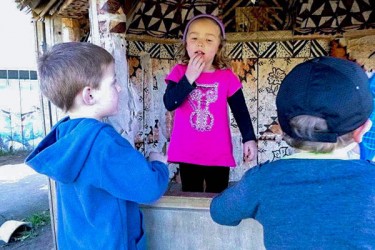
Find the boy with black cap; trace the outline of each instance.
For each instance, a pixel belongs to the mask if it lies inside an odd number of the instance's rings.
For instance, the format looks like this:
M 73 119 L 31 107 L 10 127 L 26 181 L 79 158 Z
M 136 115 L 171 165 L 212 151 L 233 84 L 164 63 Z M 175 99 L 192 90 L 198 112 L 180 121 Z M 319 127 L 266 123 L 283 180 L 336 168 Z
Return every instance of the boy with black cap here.
M 254 218 L 263 225 L 266 249 L 351 249 L 356 248 L 371 249 L 375 248 L 375 167 L 372 162 L 351 158 L 349 152 L 358 145 L 363 135 L 372 125 L 368 118 L 373 110 L 373 102 L 366 74 L 357 64 L 346 60 L 329 57 L 322 57 L 310 60 L 298 65 L 286 76 L 281 85 L 276 100 L 279 123 L 284 133 L 284 139 L 289 145 L 301 151 L 281 160 L 255 167 L 246 172 L 240 181 L 213 199 L 210 210 L 213 220 L 219 224 L 236 226 L 245 218 Z

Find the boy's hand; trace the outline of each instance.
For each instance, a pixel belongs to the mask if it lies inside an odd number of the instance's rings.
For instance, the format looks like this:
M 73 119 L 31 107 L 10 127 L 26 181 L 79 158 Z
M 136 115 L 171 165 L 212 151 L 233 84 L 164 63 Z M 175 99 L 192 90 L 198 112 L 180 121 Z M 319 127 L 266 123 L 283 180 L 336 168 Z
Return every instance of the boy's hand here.
M 243 144 L 243 148 L 244 160 L 245 162 L 249 162 L 256 158 L 257 154 L 257 146 L 256 142 L 252 140 L 253 141 L 248 141 Z
M 150 152 L 149 155 L 149 161 L 159 161 L 164 163 L 167 164 L 167 158 L 164 154 L 156 152 Z
M 190 59 L 185 74 L 190 84 L 193 84 L 194 82 L 199 76 L 203 70 L 205 65 L 205 63 L 201 54 L 197 53 L 191 58 Z

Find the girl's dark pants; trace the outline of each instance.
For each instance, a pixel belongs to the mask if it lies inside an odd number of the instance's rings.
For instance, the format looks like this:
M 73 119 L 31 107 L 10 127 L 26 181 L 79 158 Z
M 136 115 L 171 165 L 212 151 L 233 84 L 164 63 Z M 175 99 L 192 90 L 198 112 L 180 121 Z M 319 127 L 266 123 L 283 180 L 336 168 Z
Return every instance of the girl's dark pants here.
M 180 174 L 182 185 L 182 191 L 187 192 L 202 192 L 219 193 L 228 187 L 229 175 L 230 168 L 228 167 L 208 166 L 204 166 L 185 163 L 180 163 Z

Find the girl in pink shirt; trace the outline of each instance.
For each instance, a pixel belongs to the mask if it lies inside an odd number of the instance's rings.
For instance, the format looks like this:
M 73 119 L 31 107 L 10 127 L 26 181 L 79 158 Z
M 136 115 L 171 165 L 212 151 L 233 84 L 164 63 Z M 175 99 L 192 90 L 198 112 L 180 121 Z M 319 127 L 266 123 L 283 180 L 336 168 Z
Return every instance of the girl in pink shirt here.
M 177 64 L 166 78 L 167 88 L 163 98 L 165 106 L 169 111 L 175 110 L 174 123 L 168 150 L 168 162 L 179 163 L 182 186 L 182 191 L 193 192 L 210 192 L 217 193 L 223 191 L 228 185 L 230 167 L 237 166 L 234 161 L 229 122 L 228 103 L 239 127 L 243 140 L 244 161 L 249 161 L 255 158 L 257 154 L 256 138 L 239 80 L 229 67 L 229 61 L 224 54 L 225 36 L 224 25 L 219 19 L 211 15 L 203 14 L 191 19 L 185 29 L 183 37 L 183 52 L 181 64 Z

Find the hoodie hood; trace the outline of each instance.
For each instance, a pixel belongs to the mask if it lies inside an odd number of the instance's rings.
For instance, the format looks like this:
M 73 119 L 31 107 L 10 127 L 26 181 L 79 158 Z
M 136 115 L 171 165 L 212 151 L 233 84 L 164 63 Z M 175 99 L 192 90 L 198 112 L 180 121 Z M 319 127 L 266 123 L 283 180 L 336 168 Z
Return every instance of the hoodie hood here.
M 54 126 L 49 134 L 42 140 L 34 151 L 26 158 L 25 163 L 39 173 L 44 174 L 57 181 L 64 183 L 69 183 L 74 182 L 79 175 L 82 169 L 100 130 L 109 125 L 94 119 L 85 118 L 77 119 L 71 119 L 67 117 L 60 121 Z

